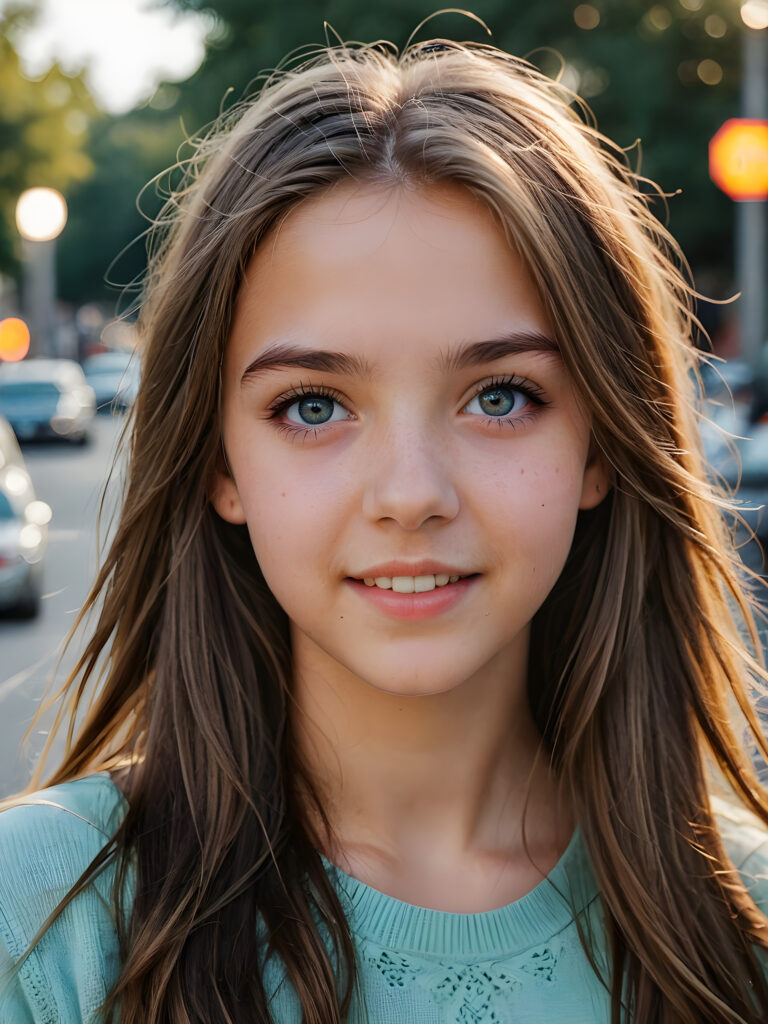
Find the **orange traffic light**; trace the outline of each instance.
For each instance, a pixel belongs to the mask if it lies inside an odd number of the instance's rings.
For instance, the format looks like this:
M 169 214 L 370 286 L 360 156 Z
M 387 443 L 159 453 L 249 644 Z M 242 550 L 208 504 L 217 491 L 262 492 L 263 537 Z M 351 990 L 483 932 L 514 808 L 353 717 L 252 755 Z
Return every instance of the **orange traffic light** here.
M 30 345 L 30 334 L 29 329 L 24 321 L 15 317 L 11 317 L 0 320 L 0 360 L 11 362 L 21 361 L 27 355 Z
M 756 119 L 739 119 L 733 118 L 726 121 L 711 139 L 709 146 L 709 166 L 710 176 L 717 186 L 733 199 L 739 201 L 768 199 L 768 121 Z

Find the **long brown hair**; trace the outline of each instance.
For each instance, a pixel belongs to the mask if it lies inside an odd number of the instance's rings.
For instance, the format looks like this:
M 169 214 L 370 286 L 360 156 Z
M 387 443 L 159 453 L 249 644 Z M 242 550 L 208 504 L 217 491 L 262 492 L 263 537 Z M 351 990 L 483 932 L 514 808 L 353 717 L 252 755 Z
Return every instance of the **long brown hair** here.
M 137 888 L 128 924 L 118 915 L 123 968 L 109 1004 L 125 1022 L 269 1021 L 262 959 L 274 950 L 281 957 L 309 1024 L 335 1024 L 346 1018 L 356 972 L 349 929 L 308 825 L 307 800 L 323 811 L 296 751 L 291 724 L 291 661 L 286 618 L 264 583 L 245 529 L 219 520 L 208 499 L 210 480 L 221 459 L 219 370 L 242 274 L 260 240 L 296 204 L 343 180 L 426 185 L 449 181 L 466 187 L 492 210 L 534 277 L 578 394 L 593 423 L 594 440 L 614 469 L 615 487 L 598 509 L 582 513 L 567 567 L 534 622 L 528 693 L 551 759 L 566 785 L 599 882 L 611 962 L 612 1021 L 626 1013 L 639 1024 L 753 1024 L 768 1019 L 768 988 L 755 950 L 768 946 L 766 920 L 749 896 L 722 844 L 710 799 L 714 770 L 746 807 L 768 825 L 768 803 L 731 719 L 734 700 L 763 754 L 768 754 L 749 701 L 750 680 L 761 671 L 738 636 L 745 623 L 757 645 L 749 599 L 722 517 L 723 502 L 702 473 L 693 406 L 692 292 L 678 248 L 653 213 L 649 187 L 631 172 L 623 152 L 600 135 L 574 96 L 524 62 L 488 46 L 437 40 L 398 52 L 387 44 L 333 48 L 270 80 L 255 99 L 236 106 L 201 140 L 162 216 L 140 317 L 144 376 L 133 416 L 128 480 L 119 526 L 85 609 L 98 609 L 98 624 L 68 687 L 71 720 L 101 670 L 101 682 L 50 785 L 131 760 L 130 809 L 116 838 L 99 858 L 117 857 L 117 894 L 132 862 Z M 251 936 L 256 919 L 265 927 L 258 949 Z

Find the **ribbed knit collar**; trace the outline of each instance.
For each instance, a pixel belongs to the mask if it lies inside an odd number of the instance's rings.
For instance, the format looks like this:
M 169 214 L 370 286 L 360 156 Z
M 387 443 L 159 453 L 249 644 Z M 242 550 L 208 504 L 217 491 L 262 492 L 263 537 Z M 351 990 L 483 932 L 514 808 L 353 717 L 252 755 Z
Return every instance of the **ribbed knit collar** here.
M 398 951 L 433 956 L 461 957 L 481 960 L 497 956 L 514 956 L 534 946 L 540 945 L 568 926 L 597 894 L 598 890 L 581 834 L 577 827 L 567 848 L 548 876 L 523 897 L 501 908 L 477 913 L 459 913 L 436 910 L 409 904 L 379 891 L 342 871 L 321 854 L 323 862 L 339 893 L 353 933 Z

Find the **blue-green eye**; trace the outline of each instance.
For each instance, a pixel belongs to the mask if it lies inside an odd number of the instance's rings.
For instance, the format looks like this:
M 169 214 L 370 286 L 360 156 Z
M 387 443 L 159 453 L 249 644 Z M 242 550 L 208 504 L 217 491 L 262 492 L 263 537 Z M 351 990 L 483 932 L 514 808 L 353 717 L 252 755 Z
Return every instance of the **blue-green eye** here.
M 530 404 L 531 398 L 523 392 L 520 388 L 509 385 L 494 385 L 485 388 L 476 395 L 465 407 L 463 411 L 467 413 L 484 415 L 496 418 L 506 417 L 520 412 Z
M 284 409 L 285 418 L 291 423 L 306 427 L 312 427 L 324 425 L 328 423 L 348 419 L 349 415 L 348 411 L 329 395 L 318 393 L 308 393 L 286 405 Z

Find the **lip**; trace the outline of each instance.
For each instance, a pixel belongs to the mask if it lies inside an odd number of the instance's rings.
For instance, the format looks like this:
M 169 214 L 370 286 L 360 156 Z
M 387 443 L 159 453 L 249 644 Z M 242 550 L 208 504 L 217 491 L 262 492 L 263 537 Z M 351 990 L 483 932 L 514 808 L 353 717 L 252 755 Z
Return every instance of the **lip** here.
M 352 590 L 382 613 L 390 618 L 401 620 L 418 621 L 435 617 L 450 611 L 460 603 L 480 579 L 480 575 L 469 575 L 457 582 L 422 593 L 402 594 L 389 590 L 366 586 L 362 580 L 348 577 L 345 582 Z M 407 572 L 394 572 L 393 575 L 426 575 L 430 572 L 416 573 L 411 569 Z M 380 567 L 376 567 L 376 575 L 388 575 L 379 571 Z M 449 573 L 449 575 L 462 575 L 459 573 Z M 444 574 L 449 569 L 440 569 Z
M 406 576 L 433 575 L 466 576 L 475 575 L 475 571 L 458 568 L 431 560 L 422 560 L 414 562 L 394 561 L 378 564 L 348 578 L 355 580 L 362 580 L 366 578 Z

